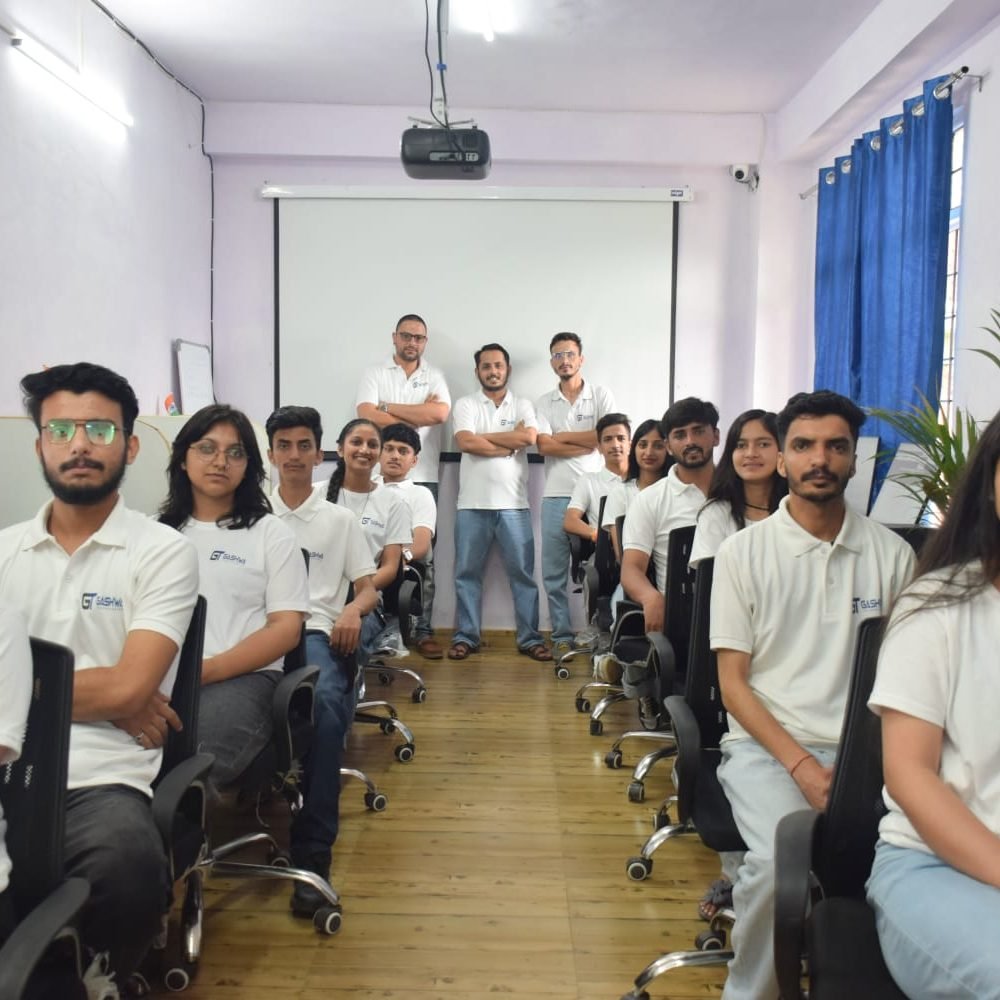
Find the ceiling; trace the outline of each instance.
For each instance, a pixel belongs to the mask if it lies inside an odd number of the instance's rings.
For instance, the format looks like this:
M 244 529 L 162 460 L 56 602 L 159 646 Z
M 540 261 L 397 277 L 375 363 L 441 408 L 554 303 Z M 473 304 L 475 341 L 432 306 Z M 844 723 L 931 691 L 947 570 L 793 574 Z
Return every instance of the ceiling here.
M 878 0 L 609 0 L 450 0 L 446 83 L 452 112 L 464 109 L 743 112 L 772 112 L 781 108 L 878 5 Z M 428 105 L 430 87 L 424 53 L 425 7 L 423 0 L 149 0 L 102 0 L 178 77 L 207 100 L 310 103 L 411 107 L 417 112 Z M 487 6 L 496 37 L 489 43 L 479 31 Z M 436 0 L 430 0 L 432 43 Z

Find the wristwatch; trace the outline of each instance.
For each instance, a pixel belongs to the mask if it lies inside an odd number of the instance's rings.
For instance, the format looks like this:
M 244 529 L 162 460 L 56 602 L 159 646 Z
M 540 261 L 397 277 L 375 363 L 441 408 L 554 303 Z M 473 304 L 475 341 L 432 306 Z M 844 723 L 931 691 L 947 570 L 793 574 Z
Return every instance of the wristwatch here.
M 378 406 L 378 410 L 385 413 L 389 413 L 389 404 L 386 402 L 381 402 Z

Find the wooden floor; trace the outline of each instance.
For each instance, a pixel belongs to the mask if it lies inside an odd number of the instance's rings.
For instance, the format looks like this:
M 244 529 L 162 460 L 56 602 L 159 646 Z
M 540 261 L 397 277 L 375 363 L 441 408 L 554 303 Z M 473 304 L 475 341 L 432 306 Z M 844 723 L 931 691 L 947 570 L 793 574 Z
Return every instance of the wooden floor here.
M 585 668 L 579 660 L 572 680 L 558 681 L 549 667 L 497 648 L 474 655 L 463 663 L 425 661 L 414 654 L 399 662 L 423 673 L 429 690 L 426 704 L 411 704 L 408 686 L 399 681 L 383 690 L 373 678 L 368 697 L 388 695 L 415 735 L 416 755 L 411 763 L 397 763 L 391 751 L 397 739 L 369 726 L 354 726 L 348 762 L 367 771 L 390 799 L 385 813 L 366 812 L 361 785 L 351 782 L 344 788 L 332 880 L 342 897 L 344 918 L 340 934 L 324 938 L 288 913 L 288 883 L 209 879 L 206 894 L 205 942 L 201 966 L 187 995 L 190 1000 L 376 998 L 387 1000 L 483 1000 L 506 996 L 532 1000 L 617 1000 L 645 964 L 663 951 L 691 948 L 694 935 L 706 926 L 696 918 L 696 900 L 718 872 L 718 860 L 693 837 L 681 837 L 659 850 L 650 880 L 632 884 L 624 866 L 651 830 L 652 814 L 668 787 L 668 767 L 653 768 L 644 805 L 628 803 L 625 790 L 639 748 L 626 746 L 626 769 L 611 772 L 602 758 L 611 741 L 633 718 L 628 704 L 607 714 L 606 737 L 590 737 L 587 717 L 575 711 L 573 697 Z M 653 985 L 652 997 L 718 997 L 724 969 L 674 971 Z

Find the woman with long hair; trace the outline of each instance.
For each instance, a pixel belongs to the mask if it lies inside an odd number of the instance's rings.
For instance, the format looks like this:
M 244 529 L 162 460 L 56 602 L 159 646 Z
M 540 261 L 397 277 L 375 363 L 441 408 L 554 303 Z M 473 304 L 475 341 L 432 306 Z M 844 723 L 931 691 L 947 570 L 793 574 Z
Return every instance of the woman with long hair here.
M 997 666 L 1000 649 L 1000 412 L 987 427 L 968 462 L 940 528 L 923 547 L 915 579 L 894 606 L 880 653 L 878 671 L 868 706 L 881 716 L 886 807 L 867 892 L 875 912 L 882 952 L 894 980 L 909 997 L 978 998 L 998 995 L 1000 955 L 988 945 L 989 929 L 1000 924 L 1000 787 L 996 730 L 1000 707 Z
M 306 564 L 292 531 L 274 515 L 263 489 L 264 467 L 251 422 L 239 409 L 215 403 L 196 412 L 181 429 L 174 442 L 168 469 L 168 495 L 160 510 L 160 520 L 182 532 L 194 546 L 199 558 L 200 592 L 208 603 L 199 716 L 200 749 L 215 756 L 211 779 L 216 788 L 234 783 L 272 737 L 271 705 L 274 690 L 282 675 L 284 655 L 297 645 L 309 606 Z
M 776 414 L 762 409 L 749 409 L 736 418 L 728 431 L 722 456 L 715 468 L 704 506 L 699 513 L 689 564 L 693 567 L 702 559 L 714 556 L 723 540 L 751 523 L 765 519 L 772 514 L 788 491 L 787 482 L 777 471 L 778 441 Z
M 608 492 L 601 527 L 609 531 L 616 557 L 621 562 L 621 549 L 616 526 L 617 518 L 626 515 L 631 501 L 642 490 L 664 477 L 673 461 L 668 454 L 660 421 L 648 418 L 638 426 L 633 434 L 628 459 L 627 472 L 622 482 L 613 486 Z
M 726 538 L 750 524 L 771 516 L 787 492 L 787 481 L 777 472 L 778 438 L 776 413 L 761 409 L 750 409 L 737 416 L 727 433 L 723 453 L 714 471 L 705 503 L 699 512 L 689 562 L 694 568 L 701 560 L 714 557 L 720 545 Z M 709 922 L 720 909 L 732 907 L 733 882 L 743 857 L 743 852 L 723 852 L 720 856 L 722 864 L 722 875 L 708 887 L 698 904 L 699 917 Z

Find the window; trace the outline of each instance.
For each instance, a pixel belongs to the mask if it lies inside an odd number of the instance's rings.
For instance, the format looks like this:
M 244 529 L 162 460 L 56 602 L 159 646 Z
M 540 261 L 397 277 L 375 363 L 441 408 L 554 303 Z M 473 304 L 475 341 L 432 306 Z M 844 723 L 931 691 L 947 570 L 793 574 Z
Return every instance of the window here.
M 940 409 L 942 417 L 950 423 L 954 393 L 955 336 L 957 325 L 957 300 L 964 158 L 965 125 L 961 118 L 956 118 L 957 124 L 953 132 L 950 218 L 946 272 L 946 292 L 945 296 L 943 361 L 940 394 Z

